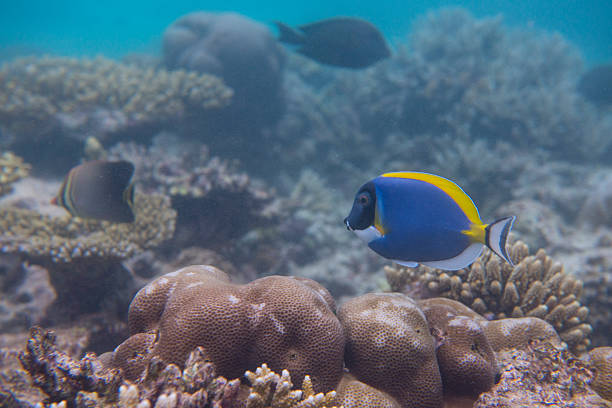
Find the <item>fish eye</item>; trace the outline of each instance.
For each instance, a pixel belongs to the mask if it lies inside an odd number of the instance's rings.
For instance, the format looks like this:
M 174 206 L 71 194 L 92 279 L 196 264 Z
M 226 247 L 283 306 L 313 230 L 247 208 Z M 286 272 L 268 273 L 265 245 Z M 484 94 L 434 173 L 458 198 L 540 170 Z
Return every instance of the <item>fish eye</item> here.
M 362 205 L 364 206 L 369 204 L 370 199 L 369 199 L 368 195 L 364 193 L 365 194 L 361 194 L 358 198 L 358 202 Z

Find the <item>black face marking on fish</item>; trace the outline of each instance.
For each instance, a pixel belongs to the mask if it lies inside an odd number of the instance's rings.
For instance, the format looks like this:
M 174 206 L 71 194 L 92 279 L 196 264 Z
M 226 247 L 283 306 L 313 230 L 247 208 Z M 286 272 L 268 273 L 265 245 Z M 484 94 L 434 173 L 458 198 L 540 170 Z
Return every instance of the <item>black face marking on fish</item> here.
M 348 216 L 343 220 L 349 230 L 363 230 L 373 225 L 375 217 L 376 196 L 375 187 L 371 181 L 362 186 L 356 194 L 352 208 Z

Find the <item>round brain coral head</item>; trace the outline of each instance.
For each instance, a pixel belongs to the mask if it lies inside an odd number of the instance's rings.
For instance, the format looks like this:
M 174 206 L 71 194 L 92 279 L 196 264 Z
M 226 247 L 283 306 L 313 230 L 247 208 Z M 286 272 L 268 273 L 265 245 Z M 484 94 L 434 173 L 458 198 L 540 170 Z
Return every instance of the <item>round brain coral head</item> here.
M 344 327 L 347 338 L 345 357 L 345 365 L 358 380 L 387 393 L 397 400 L 405 408 L 413 408 L 442 407 L 442 384 L 435 355 L 435 346 L 424 315 L 413 300 L 403 294 L 377 294 L 371 293 L 349 300 L 339 308 L 338 316 Z
M 533 317 L 525 317 L 523 318 L 508 318 L 499 320 L 489 321 L 484 324 L 485 333 L 493 349 L 496 351 L 512 349 L 523 349 L 533 341 L 545 341 L 550 342 L 555 345 L 561 345 L 561 340 L 552 325 L 541 319 Z
M 337 403 L 344 408 L 402 408 L 402 406 L 389 395 L 356 379 L 351 374 L 345 374 L 342 379 L 337 389 L 338 396 Z
M 591 364 L 591 368 L 594 373 L 594 377 L 591 383 L 591 387 L 603 398 L 612 401 L 612 347 L 597 347 L 589 352 L 589 359 Z
M 463 304 L 458 312 L 453 310 L 447 299 L 442 299 L 439 305 L 436 299 L 429 299 L 425 302 L 419 303 L 426 317 L 437 344 L 437 358 L 445 392 L 450 394 L 475 396 L 490 389 L 496 381 L 499 375 L 499 366 L 493 350 L 480 323 L 482 318 L 476 318 L 472 316 L 466 316 Z
M 296 384 L 301 384 L 305 375 L 310 375 L 315 392 L 326 392 L 335 388 L 342 374 L 344 339 L 342 327 L 333 312 L 333 299 L 323 287 L 308 279 L 276 276 L 259 279 L 245 285 L 232 284 L 225 273 L 211 266 L 197 265 L 184 268 L 160 277 L 139 291 L 133 300 L 129 312 L 129 328 L 131 336 L 124 344 L 142 333 L 158 333 L 151 354 L 159 356 L 166 362 L 182 366 L 190 352 L 198 346 L 202 346 L 206 358 L 215 364 L 218 374 L 230 378 L 240 377 L 245 371 L 266 363 L 275 371 L 289 370 Z M 120 366 L 115 357 L 115 366 Z

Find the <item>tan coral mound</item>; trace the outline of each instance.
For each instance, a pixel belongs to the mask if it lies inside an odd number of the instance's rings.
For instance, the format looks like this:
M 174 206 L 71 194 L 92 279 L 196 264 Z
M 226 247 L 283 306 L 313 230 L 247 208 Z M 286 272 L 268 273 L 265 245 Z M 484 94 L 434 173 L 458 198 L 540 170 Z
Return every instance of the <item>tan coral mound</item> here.
M 442 406 L 442 384 L 435 354 L 435 346 L 425 316 L 413 300 L 402 294 L 371 293 L 349 300 L 339 308 L 338 317 L 342 323 L 346 333 L 347 341 L 345 356 L 345 365 L 358 380 L 390 395 L 398 401 L 402 407 L 436 408 Z
M 252 369 L 265 362 L 276 371 L 287 369 L 296 381 L 302 382 L 306 374 L 310 376 L 314 389 L 318 392 L 331 391 L 341 378 L 344 341 L 342 326 L 334 314 L 335 305 L 331 296 L 322 286 L 308 279 L 276 276 L 262 278 L 245 285 L 232 284 L 225 273 L 211 266 L 197 265 L 184 268 L 160 277 L 139 291 L 130 305 L 128 323 L 131 337 L 118 347 L 112 360 L 114 366 L 123 367 L 131 363 L 129 356 L 139 352 L 147 358 L 154 355 L 166 362 L 181 365 L 190 351 L 199 345 L 205 350 L 206 358 L 214 363 L 219 374 L 229 378 L 239 377 L 246 369 Z M 123 348 L 138 349 L 132 353 L 123 352 Z M 151 344 L 149 334 L 154 334 L 155 342 Z
M 438 303 L 439 298 L 420 301 L 419 306 L 425 315 L 433 336 L 437 342 L 436 354 L 445 393 L 475 396 L 491 388 L 496 381 L 499 374 L 499 369 L 495 354 L 480 322 L 484 320 L 481 316 L 476 318 L 464 315 L 448 305 L 447 298 Z
M 582 282 L 564 271 L 563 266 L 555 262 L 541 249 L 534 255 L 528 255 L 529 249 L 525 243 L 518 241 L 511 245 L 508 252 L 516 266 L 513 267 L 485 248 L 482 255 L 469 267 L 456 271 L 445 271 L 422 266 L 416 268 L 386 267 L 387 278 L 394 291 L 417 290 L 424 297 L 445 297 L 460 301 L 482 315 L 489 315 L 496 320 L 510 317 L 537 317 L 549 322 L 574 352 L 580 353 L 585 351 L 590 343 L 591 326 L 586 321 L 589 309 L 581 304 Z
M 173 236 L 176 217 L 176 211 L 171 208 L 169 199 L 161 195 L 142 195 L 136 194 L 134 205 L 135 222 L 118 224 L 104 221 L 82 219 L 68 215 L 64 217 L 50 217 L 30 210 L 7 207 L 0 209 L 0 251 L 7 253 L 20 253 L 32 259 L 41 258 L 50 258 L 55 262 L 69 262 L 76 258 L 98 257 L 119 259 L 128 257 L 147 248 L 152 248 Z
M 25 133 L 47 128 L 55 115 L 86 111 L 101 108 L 120 112 L 130 121 L 158 122 L 176 119 L 191 109 L 199 110 L 227 105 L 233 92 L 214 76 L 191 72 L 144 69 L 100 57 L 93 59 L 80 59 L 57 57 L 28 57 L 14 60 L 0 66 L 0 122 L 16 133 Z
M 12 190 L 12 184 L 16 181 L 27 176 L 31 168 L 29 164 L 23 162 L 23 160 L 19 157 L 10 152 L 3 152 L 0 156 L 0 196 L 7 194 Z
M 548 342 L 557 345 L 561 343 L 559 336 L 552 326 L 544 320 L 533 317 L 526 317 L 522 318 L 509 318 L 491 321 L 485 321 L 483 325 L 488 341 L 496 352 L 503 350 L 518 349 L 523 349 L 529 345 L 532 341 Z
M 337 388 L 338 398 L 338 403 L 344 408 L 401 408 L 400 404 L 387 394 L 358 380 L 350 374 L 346 372 Z
M 590 385 L 600 396 L 612 402 L 612 347 L 599 347 L 589 351 L 589 359 L 590 367 L 594 374 L 594 377 Z

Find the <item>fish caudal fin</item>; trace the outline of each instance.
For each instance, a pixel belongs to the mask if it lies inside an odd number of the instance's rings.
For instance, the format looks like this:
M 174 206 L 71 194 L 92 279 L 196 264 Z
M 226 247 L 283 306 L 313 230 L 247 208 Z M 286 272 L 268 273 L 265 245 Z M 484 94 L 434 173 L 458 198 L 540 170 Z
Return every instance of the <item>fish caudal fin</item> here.
M 510 265 L 514 265 L 506 250 L 506 243 L 509 233 L 516 218 L 515 216 L 512 216 L 500 219 L 488 225 L 485 229 L 485 242 L 488 247 L 499 256 L 509 263 Z
M 279 41 L 291 44 L 303 44 L 305 40 L 304 35 L 298 31 L 282 22 L 275 21 L 274 23 L 279 30 Z

